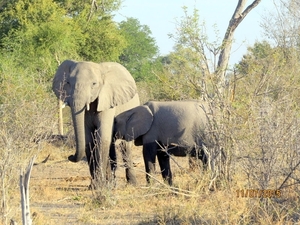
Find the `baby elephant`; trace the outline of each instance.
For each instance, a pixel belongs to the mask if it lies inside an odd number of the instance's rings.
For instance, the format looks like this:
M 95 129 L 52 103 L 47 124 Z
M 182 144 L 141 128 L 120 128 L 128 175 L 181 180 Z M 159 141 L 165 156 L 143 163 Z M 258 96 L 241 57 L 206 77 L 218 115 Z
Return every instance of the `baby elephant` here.
M 203 103 L 195 101 L 175 101 L 163 102 L 149 101 L 144 105 L 133 108 L 118 115 L 115 119 L 114 130 L 116 137 L 129 141 L 134 140 L 136 145 L 143 145 L 143 155 L 147 174 L 146 177 L 147 181 L 150 182 L 150 174 L 155 171 L 155 159 L 157 155 L 163 179 L 172 185 L 172 175 L 170 167 L 170 159 L 169 154 L 177 156 L 184 156 L 188 155 L 200 158 L 205 165 L 207 161 L 202 148 L 205 138 L 205 128 L 207 123 L 207 119 L 205 109 Z M 162 150 L 162 146 L 168 152 Z

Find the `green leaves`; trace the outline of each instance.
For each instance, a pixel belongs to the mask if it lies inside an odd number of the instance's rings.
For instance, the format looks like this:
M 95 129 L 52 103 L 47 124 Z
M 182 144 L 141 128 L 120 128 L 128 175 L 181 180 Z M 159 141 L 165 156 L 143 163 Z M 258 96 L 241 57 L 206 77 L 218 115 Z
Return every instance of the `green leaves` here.
M 93 1 L 86 1 L 64 0 L 59 1 L 49 0 L 16 0 L 8 4 L 0 10 L 0 19 L 3 21 L 0 25 L 0 52 L 5 55 L 9 55 L 16 60 L 18 65 L 34 72 L 42 70 L 46 80 L 52 79 L 54 71 L 57 67 L 58 63 L 68 58 L 73 59 L 99 62 L 102 61 L 117 61 L 119 56 L 125 47 L 125 42 L 124 38 L 121 34 L 116 23 L 112 21 L 111 12 L 119 7 L 121 1 L 115 0 L 110 0 L 98 6 L 96 1 L 92 4 Z
M 71 19 L 65 16 L 66 11 L 58 6 L 56 3 L 51 0 L 41 1 L 43 0 L 33 1 L 28 0 L 24 1 L 17 1 L 14 5 L 10 5 L 2 16 L 5 17 L 6 24 L 14 24 L 13 28 L 9 30 L 2 36 L 1 43 L 3 48 L 1 49 L 3 53 L 18 56 L 17 59 L 21 65 L 27 65 L 27 68 L 31 68 L 34 70 L 38 67 L 49 66 L 49 61 L 52 61 L 52 66 L 57 65 L 55 58 L 55 56 L 59 57 L 62 49 L 68 56 L 73 50 L 69 52 L 76 46 L 76 41 L 72 35 L 71 24 Z M 1 30 L 5 30 L 2 26 Z
M 153 73 L 151 69 L 155 64 L 154 59 L 158 53 L 158 48 L 156 44 L 155 39 L 151 36 L 152 34 L 148 26 L 140 24 L 138 20 L 133 18 L 129 18 L 125 21 L 122 21 L 119 26 L 122 34 L 125 38 L 127 45 L 119 58 L 120 62 L 131 72 L 136 81 L 149 80 L 154 79 Z
M 5 102 L 9 102 L 9 98 L 14 96 L 9 95 L 9 90 L 17 89 L 22 91 L 17 91 L 15 97 L 22 98 L 31 99 L 38 95 L 42 96 L 50 90 L 51 81 L 59 63 L 66 59 L 70 59 L 92 61 L 98 62 L 103 61 L 117 61 L 119 56 L 125 47 L 125 42 L 124 38 L 121 34 L 116 23 L 112 21 L 111 12 L 117 9 L 120 4 L 120 0 L 109 0 L 100 5 L 96 5 L 100 1 L 94 1 L 87 0 L 83 1 L 67 0 L 15 0 L 4 3 L 0 7 L 0 95 L 8 96 L 8 99 L 4 99 L 0 101 Z M 29 94 L 24 94 L 27 90 Z M 7 68 L 15 68 L 10 70 Z
M 118 61 L 119 56 L 123 50 L 126 44 L 125 38 L 121 34 L 115 22 L 113 22 L 109 16 L 100 20 L 92 19 L 86 26 L 83 32 L 83 37 L 82 44 L 79 51 L 80 56 L 87 60 L 96 62 L 107 61 Z

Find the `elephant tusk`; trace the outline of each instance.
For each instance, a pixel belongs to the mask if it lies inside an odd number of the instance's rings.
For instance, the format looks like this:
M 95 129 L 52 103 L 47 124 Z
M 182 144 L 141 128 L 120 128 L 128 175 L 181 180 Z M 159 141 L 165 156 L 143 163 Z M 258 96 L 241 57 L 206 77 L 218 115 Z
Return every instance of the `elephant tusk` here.
M 61 108 L 65 108 L 67 104 L 66 102 L 63 102 L 61 106 Z
M 90 107 L 88 103 L 86 106 L 86 110 L 89 111 L 90 109 Z

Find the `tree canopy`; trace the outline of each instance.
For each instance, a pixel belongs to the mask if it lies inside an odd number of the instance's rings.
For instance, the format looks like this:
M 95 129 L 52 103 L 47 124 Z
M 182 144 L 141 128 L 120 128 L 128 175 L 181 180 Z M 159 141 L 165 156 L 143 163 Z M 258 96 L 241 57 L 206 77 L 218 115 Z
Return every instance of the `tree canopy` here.
M 0 45 L 2 54 L 16 56 L 15 59 L 21 65 L 26 65 L 35 69 L 45 67 L 52 68 L 52 72 L 59 62 L 67 58 L 95 61 L 99 61 L 117 60 L 125 45 L 125 41 L 118 28 L 117 24 L 112 20 L 111 11 L 116 10 L 119 5 L 119 1 L 106 1 L 102 6 L 91 5 L 89 1 L 77 1 L 71 0 L 65 1 L 39 0 L 35 1 L 31 0 L 20 1 L 16 0 L 6 4 L 2 9 L 0 15 L 1 22 L 0 27 Z
M 128 17 L 126 21 L 122 21 L 119 25 L 122 35 L 124 35 L 127 43 L 126 47 L 122 53 L 119 58 L 120 62 L 129 70 L 137 81 L 151 79 L 153 75 L 151 68 L 154 63 L 159 51 L 155 39 L 150 35 L 152 35 L 151 31 L 147 25 L 141 25 L 137 19 Z

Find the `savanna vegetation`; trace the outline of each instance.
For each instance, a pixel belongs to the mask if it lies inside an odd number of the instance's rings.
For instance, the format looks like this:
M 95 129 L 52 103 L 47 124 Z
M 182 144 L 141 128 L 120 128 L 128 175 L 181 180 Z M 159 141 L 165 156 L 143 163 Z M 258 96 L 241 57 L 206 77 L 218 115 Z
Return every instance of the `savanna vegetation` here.
M 0 200 L 0 224 L 21 223 L 19 184 L 20 170 L 26 166 L 33 155 L 37 155 L 37 164 L 33 168 L 30 195 L 31 209 L 34 224 L 295 224 L 300 222 L 300 137 L 299 131 L 300 105 L 299 95 L 300 75 L 300 2 L 296 0 L 275 0 L 277 8 L 276 14 L 265 15 L 260 24 L 252 24 L 263 28 L 266 39 L 257 41 L 240 60 L 236 65 L 228 67 L 228 63 L 234 32 L 245 16 L 259 4 L 257 0 L 246 6 L 246 1 L 239 0 L 224 37 L 211 41 L 205 32 L 205 22 L 201 22 L 201 16 L 197 10 L 190 12 L 184 7 L 184 16 L 176 21 L 177 32 L 169 36 L 175 40 L 174 50 L 167 55 L 162 56 L 148 26 L 140 24 L 136 18 L 129 18 L 119 23 L 115 23 L 113 15 L 122 5 L 122 1 L 116 0 L 97 1 L 93 0 L 1 0 L 0 5 Z M 89 183 L 88 167 L 84 161 L 74 164 L 67 161 L 68 154 L 74 151 L 73 129 L 68 109 L 64 109 L 64 120 L 65 138 L 61 140 L 52 139 L 58 132 L 57 101 L 51 89 L 52 79 L 58 65 L 65 59 L 72 59 L 98 62 L 107 61 L 116 61 L 127 67 L 136 80 L 142 103 L 151 100 L 171 100 L 200 99 L 209 102 L 209 128 L 207 134 L 213 147 L 205 150 L 210 163 L 206 172 L 201 167 L 190 169 L 185 158 L 172 158 L 175 187 L 166 186 L 158 173 L 153 186 L 146 186 L 141 150 L 136 147 L 134 157 L 139 186 L 134 188 L 126 185 L 121 161 L 118 171 L 116 189 L 97 192 L 86 189 Z M 48 156 L 47 162 L 40 163 Z

